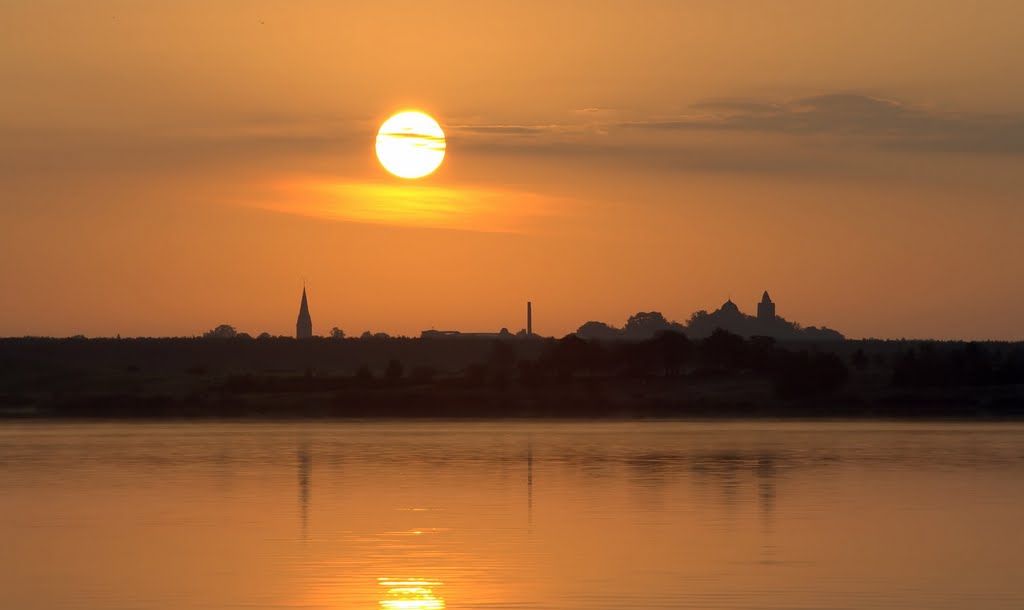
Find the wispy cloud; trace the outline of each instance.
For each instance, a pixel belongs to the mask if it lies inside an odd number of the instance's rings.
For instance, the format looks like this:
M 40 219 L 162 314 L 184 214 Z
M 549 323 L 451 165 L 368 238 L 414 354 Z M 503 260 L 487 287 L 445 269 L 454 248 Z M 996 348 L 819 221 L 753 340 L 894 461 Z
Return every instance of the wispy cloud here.
M 857 156 L 858 151 L 889 151 L 903 155 L 946 154 L 1001 156 L 1013 159 L 1024 155 L 1024 113 L 999 115 L 944 110 L 912 102 L 856 93 L 830 93 L 787 100 L 749 99 L 706 100 L 672 112 L 656 114 L 620 109 L 589 107 L 566 110 L 539 122 L 500 120 L 484 116 L 449 117 L 443 121 L 450 154 L 507 154 L 544 159 L 606 160 L 614 165 L 719 172 L 813 173 L 877 171 L 884 163 Z M 341 158 L 363 153 L 376 134 L 377 121 L 369 117 L 302 117 L 268 114 L 154 128 L 150 126 L 98 131 L 38 130 L 0 125 L 0 175 L 92 168 L 125 171 L 139 168 L 206 169 L 219 166 L 269 166 L 286 171 L 326 171 Z M 868 160 L 870 167 L 858 167 Z
M 560 131 L 566 129 L 568 126 L 548 125 L 473 125 L 458 124 L 449 126 L 450 133 L 461 134 L 488 134 L 511 135 L 537 135 Z
M 1024 153 L 1024 114 L 999 115 L 945 111 L 904 101 L 855 93 L 830 93 L 784 101 L 749 99 L 710 100 L 691 105 L 678 112 L 659 115 L 638 116 L 624 111 L 600 108 L 577 109 L 566 114 L 563 121 L 538 124 L 490 124 L 466 121 L 450 126 L 455 137 L 467 137 L 472 144 L 495 149 L 520 149 L 536 145 L 571 150 L 643 148 L 649 143 L 642 135 L 661 137 L 660 148 L 670 145 L 673 134 L 684 147 L 686 133 L 719 132 L 799 137 L 828 136 L 857 139 L 862 143 L 879 148 L 936 153 L 949 152 L 1016 155 Z
M 675 116 L 624 122 L 619 127 L 661 132 L 711 130 L 775 134 L 796 136 L 817 135 L 851 136 L 869 140 L 880 147 L 935 152 L 1024 154 L 1024 115 L 995 115 L 945 112 L 896 100 L 847 93 L 822 95 L 781 102 L 746 100 L 709 101 L 694 105 Z
M 459 187 L 350 181 L 318 177 L 304 177 L 278 182 L 273 189 L 274 195 L 259 201 L 250 201 L 246 204 L 273 211 L 327 220 L 422 228 L 429 228 L 501 233 L 526 233 L 534 220 L 564 212 L 567 202 L 541 194 L 503 189 L 474 186 Z
M 451 122 L 447 126 L 450 134 L 456 136 L 516 136 L 525 138 L 552 137 L 575 137 L 591 135 L 606 135 L 608 127 L 616 125 L 620 121 L 621 112 L 614 109 L 591 107 L 589 108 L 575 109 L 562 116 L 561 120 L 541 123 L 500 123 L 496 124 L 465 119 Z

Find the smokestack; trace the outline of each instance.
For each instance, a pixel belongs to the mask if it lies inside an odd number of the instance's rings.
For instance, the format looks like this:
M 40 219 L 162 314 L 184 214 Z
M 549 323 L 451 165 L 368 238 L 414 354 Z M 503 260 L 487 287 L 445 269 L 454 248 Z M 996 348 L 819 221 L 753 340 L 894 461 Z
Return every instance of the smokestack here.
M 527 306 L 527 336 L 533 336 L 532 325 L 532 303 L 528 301 Z

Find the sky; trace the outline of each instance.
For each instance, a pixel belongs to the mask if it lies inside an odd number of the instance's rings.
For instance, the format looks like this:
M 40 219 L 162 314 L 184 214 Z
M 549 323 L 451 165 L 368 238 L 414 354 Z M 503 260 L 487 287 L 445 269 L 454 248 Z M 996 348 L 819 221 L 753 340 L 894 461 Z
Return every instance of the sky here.
M 850 337 L 1024 340 L 1024 36 L 1024 2 L 995 0 L 721 1 L 649 0 L 439 2 L 0 0 L 0 335 L 192 336 L 224 323 L 250 333 L 292 334 L 304 283 L 317 335 L 338 326 L 351 336 L 367 330 L 414 336 L 428 328 L 492 331 L 525 327 L 525 302 L 533 301 L 535 332 L 560 337 L 592 319 L 621 326 L 632 313 L 655 310 L 683 323 L 695 310 L 713 310 L 730 298 L 749 314 L 767 288 L 781 316 L 805 325 L 830 326 Z M 405 181 L 385 172 L 373 153 L 377 129 L 392 113 L 419 109 L 436 118 L 448 136 L 444 163 L 427 178 Z

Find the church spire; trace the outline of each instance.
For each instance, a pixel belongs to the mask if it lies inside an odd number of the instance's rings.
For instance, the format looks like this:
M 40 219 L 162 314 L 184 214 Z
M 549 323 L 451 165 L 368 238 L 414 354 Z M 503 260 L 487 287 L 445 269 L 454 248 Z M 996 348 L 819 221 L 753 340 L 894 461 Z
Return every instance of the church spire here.
M 761 302 L 757 306 L 757 319 L 764 321 L 771 321 L 776 318 L 775 307 L 766 289 L 763 294 Z
M 304 284 L 299 312 L 296 327 L 296 338 L 301 339 L 312 337 L 312 323 L 309 311 L 305 286 Z

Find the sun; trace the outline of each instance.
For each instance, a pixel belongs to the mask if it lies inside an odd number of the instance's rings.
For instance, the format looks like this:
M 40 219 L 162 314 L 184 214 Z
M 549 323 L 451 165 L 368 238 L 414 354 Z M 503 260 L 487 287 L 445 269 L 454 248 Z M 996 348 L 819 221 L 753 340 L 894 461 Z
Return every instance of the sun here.
M 427 114 L 417 111 L 403 111 L 389 118 L 381 126 L 376 137 L 376 151 L 379 161 L 386 170 L 399 177 L 409 179 L 421 178 L 435 171 L 440 165 L 445 155 L 446 146 L 445 135 L 439 124 Z

